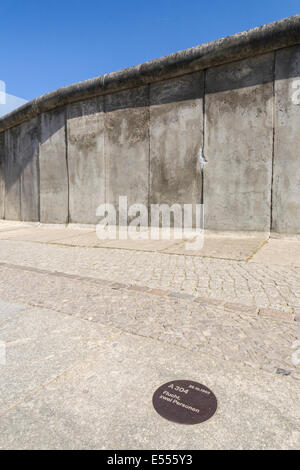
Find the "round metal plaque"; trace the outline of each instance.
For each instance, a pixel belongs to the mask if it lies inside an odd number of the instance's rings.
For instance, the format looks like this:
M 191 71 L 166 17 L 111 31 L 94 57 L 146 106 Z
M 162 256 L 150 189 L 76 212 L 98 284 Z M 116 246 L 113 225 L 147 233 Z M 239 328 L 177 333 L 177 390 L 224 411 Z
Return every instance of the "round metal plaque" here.
M 212 391 L 205 386 L 196 382 L 185 380 L 177 380 L 167 383 L 159 387 L 155 392 L 152 400 L 155 410 L 163 417 L 168 420 L 181 424 L 197 424 L 205 421 L 212 417 L 216 411 L 217 407 L 217 400 Z

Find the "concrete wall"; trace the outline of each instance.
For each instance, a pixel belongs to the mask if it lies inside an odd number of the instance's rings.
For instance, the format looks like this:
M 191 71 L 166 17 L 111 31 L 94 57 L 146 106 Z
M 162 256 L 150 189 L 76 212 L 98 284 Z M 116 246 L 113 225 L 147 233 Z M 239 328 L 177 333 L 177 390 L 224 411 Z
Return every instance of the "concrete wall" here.
M 95 99 L 83 102 L 70 104 L 67 109 L 67 153 L 69 181 L 69 223 L 88 223 L 93 224 L 97 223 L 96 210 L 98 205 L 105 202 L 105 171 L 104 148 L 104 125 L 103 96 Z
M 270 227 L 273 137 L 273 80 L 274 54 L 268 54 L 255 58 L 247 59 L 232 64 L 219 66 L 208 70 L 206 74 L 205 119 L 205 153 L 208 163 L 205 169 L 204 185 L 205 225 L 214 230 L 239 230 L 268 231 Z
M 273 196 L 273 209 L 272 228 L 275 232 L 284 233 L 300 233 L 300 46 L 295 46 L 290 48 L 281 50 L 276 53 L 275 88 L 275 120 L 274 153 Z
M 106 172 L 106 202 L 113 204 L 118 208 L 119 196 L 128 196 L 128 205 L 139 203 L 148 206 L 149 188 L 149 98 L 148 87 L 139 87 L 134 89 L 124 91 L 111 95 L 105 96 L 105 150 Z
M 172 205 L 176 203 L 183 204 L 200 203 L 202 182 L 199 161 L 199 153 L 203 145 L 203 92 L 204 88 L 203 71 L 151 85 L 150 89 L 150 203 L 155 204 L 167 204 Z
M 44 223 L 67 223 L 69 219 L 69 189 L 66 140 L 65 117 L 66 110 L 63 107 L 59 109 L 42 114 L 40 118 L 40 151 L 39 155 L 40 177 L 40 220 Z
M 4 158 L 5 154 L 5 134 L 1 132 L 0 137 L 0 219 L 4 219 L 4 212 L 5 206 L 4 202 L 5 198 L 5 176 L 4 174 L 5 168 L 4 166 L 5 162 Z
M 119 196 L 127 195 L 129 204 L 138 203 L 146 204 L 205 203 L 205 227 L 212 230 L 269 231 L 287 234 L 300 234 L 300 16 L 290 22 L 285 21 L 258 31 L 244 33 L 236 39 L 228 39 L 179 54 L 177 58 L 172 56 L 131 69 L 55 92 L 0 120 L 0 217 L 12 220 L 40 221 L 46 223 L 97 223 L 96 208 L 103 202 L 117 204 Z M 202 175 L 199 158 L 202 149 L 208 162 Z

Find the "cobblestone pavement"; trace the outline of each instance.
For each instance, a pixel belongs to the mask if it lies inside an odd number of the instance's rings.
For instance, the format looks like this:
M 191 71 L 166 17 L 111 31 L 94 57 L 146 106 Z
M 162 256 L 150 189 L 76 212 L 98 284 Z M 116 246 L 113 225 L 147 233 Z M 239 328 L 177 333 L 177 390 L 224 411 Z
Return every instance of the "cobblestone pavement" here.
M 249 315 L 223 306 L 203 305 L 196 302 L 162 295 L 158 291 L 153 295 L 103 280 L 78 278 L 68 274 L 52 272 L 64 268 L 65 272 L 71 270 L 71 259 L 77 260 L 76 265 L 82 276 L 92 273 L 89 264 L 94 257 L 94 264 L 99 267 L 101 255 L 106 269 L 98 272 L 103 278 L 103 272 L 114 281 L 121 278 L 113 275 L 117 270 L 117 257 L 122 265 L 123 281 L 137 279 L 133 272 L 134 260 L 139 260 L 137 272 L 142 272 L 142 262 L 145 267 L 145 256 L 134 253 L 99 250 L 85 250 L 81 253 L 73 249 L 34 244 L 8 244 L 1 241 L 1 262 L 6 255 L 10 260 L 21 262 L 23 256 L 23 266 L 0 266 L 0 298 L 5 301 L 13 302 L 50 309 L 92 322 L 96 322 L 138 335 L 177 345 L 185 349 L 204 353 L 229 361 L 257 369 L 263 369 L 272 373 L 291 373 L 287 380 L 300 378 L 300 369 L 294 359 L 297 352 L 294 348 L 299 337 L 299 322 L 285 321 Z M 112 275 L 108 273 L 109 255 L 111 259 Z M 177 265 L 185 267 L 185 260 L 180 260 Z M 38 270 L 37 266 L 44 269 L 44 272 Z M 30 269 L 24 265 L 35 266 Z M 0 328 L 5 328 L 5 323 Z
M 17 241 L 0 240 L 0 261 L 15 264 L 35 267 L 52 271 L 59 271 L 118 282 L 123 282 L 146 286 L 156 289 L 170 290 L 192 295 L 252 306 L 280 309 L 286 312 L 293 311 L 296 316 L 300 316 L 300 267 L 266 265 L 258 263 L 172 254 L 103 248 L 68 247 L 56 245 Z

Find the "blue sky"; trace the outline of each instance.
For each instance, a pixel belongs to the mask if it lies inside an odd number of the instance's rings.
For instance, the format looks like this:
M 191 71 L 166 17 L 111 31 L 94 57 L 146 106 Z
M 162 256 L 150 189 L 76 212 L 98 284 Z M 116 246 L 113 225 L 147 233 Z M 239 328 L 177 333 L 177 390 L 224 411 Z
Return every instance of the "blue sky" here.
M 286 17 L 299 13 L 299 0 L 226 0 L 147 0 L 107 1 L 95 0 L 0 0 L 0 22 L 1 56 L 0 80 L 5 80 L 7 93 L 29 100 L 59 87 L 134 65 L 174 52 Z

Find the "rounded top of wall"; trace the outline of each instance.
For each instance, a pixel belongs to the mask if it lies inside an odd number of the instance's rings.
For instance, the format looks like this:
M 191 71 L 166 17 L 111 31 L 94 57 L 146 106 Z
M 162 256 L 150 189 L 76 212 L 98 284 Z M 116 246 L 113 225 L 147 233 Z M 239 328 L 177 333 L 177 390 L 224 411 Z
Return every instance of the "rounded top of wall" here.
M 283 48 L 292 46 L 300 43 L 300 14 L 240 33 L 235 34 L 218 40 L 181 51 L 132 67 L 60 88 L 54 91 L 41 96 L 27 103 L 8 114 L 0 118 L 0 132 L 26 121 L 40 114 L 54 109 L 75 101 L 79 101 L 97 96 L 115 92 L 171 78 L 223 64 L 274 51 Z

